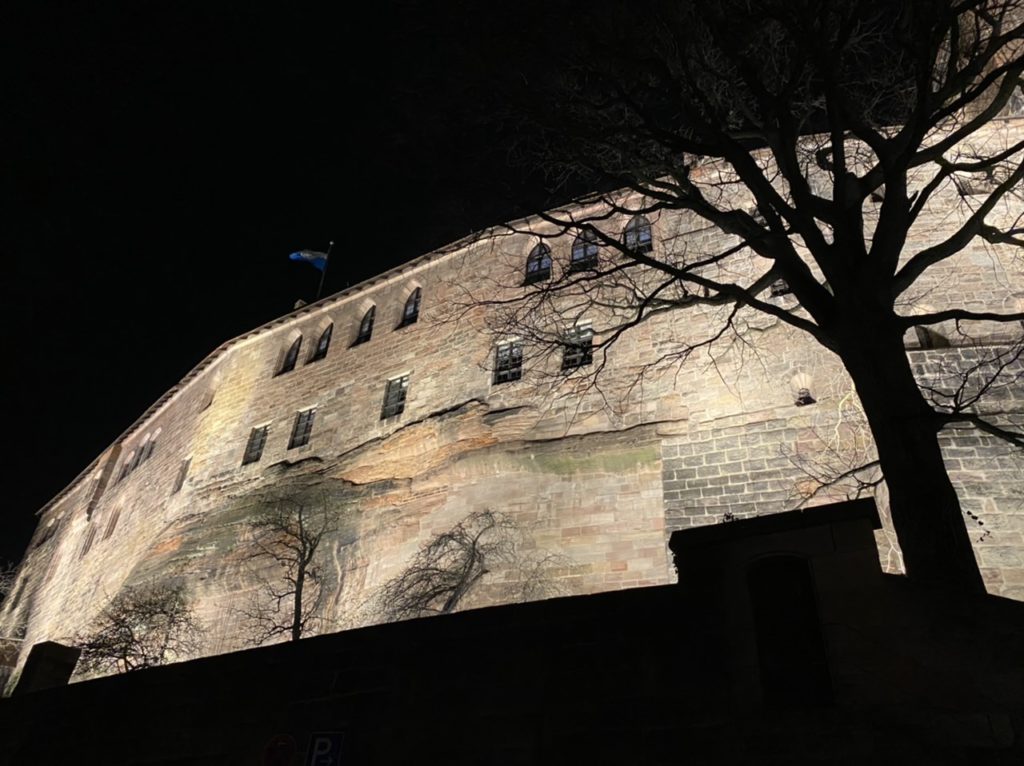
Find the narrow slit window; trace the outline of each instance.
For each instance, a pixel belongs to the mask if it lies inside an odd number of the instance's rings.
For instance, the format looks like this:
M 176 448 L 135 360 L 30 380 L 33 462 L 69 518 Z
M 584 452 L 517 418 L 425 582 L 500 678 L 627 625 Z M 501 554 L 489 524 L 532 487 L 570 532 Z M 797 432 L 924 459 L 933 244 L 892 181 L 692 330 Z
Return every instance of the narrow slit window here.
M 371 306 L 364 314 L 359 327 L 353 346 L 367 342 L 371 339 L 373 330 L 375 315 L 375 306 Z
M 333 328 L 333 323 L 327 326 L 321 334 L 313 351 L 307 363 L 321 360 L 326 357 L 330 345 Z
M 288 446 L 288 449 L 293 449 L 308 444 L 310 440 L 316 410 L 313 408 L 297 412 Z
M 593 333 L 590 326 L 580 326 L 573 329 L 565 338 L 563 351 L 562 370 L 567 371 L 591 364 L 593 359 Z
M 250 464 L 257 462 L 261 459 L 267 437 L 269 426 L 260 426 L 251 430 L 243 457 L 242 465 Z
M 409 296 L 404 306 L 401 321 L 398 326 L 400 328 L 416 323 L 418 320 L 421 298 L 421 288 L 416 287 Z
M 152 455 L 156 442 L 156 438 L 155 436 L 144 444 L 140 452 L 139 464 L 146 461 Z
M 187 478 L 191 462 L 191 458 L 187 458 L 181 462 L 172 490 L 171 494 L 175 494 L 181 491 Z
M 552 262 L 551 251 L 549 247 L 543 242 L 534 247 L 527 259 L 524 284 L 530 284 L 550 279 Z
M 643 255 L 652 252 L 653 248 L 652 228 L 647 218 L 641 215 L 637 215 L 628 222 L 623 233 L 623 243 L 626 250 L 632 253 Z
M 135 470 L 143 461 L 145 459 L 145 455 L 149 442 L 147 439 L 134 451 L 132 459 L 128 467 L 128 472 L 129 474 Z
M 113 513 L 108 523 L 102 539 L 105 540 L 109 538 L 113 533 L 118 523 L 120 512 L 120 508 L 116 508 Z
M 593 230 L 587 229 L 573 243 L 571 254 L 570 271 L 575 271 L 591 269 L 596 267 L 598 262 L 598 251 L 599 247 L 597 234 Z
M 277 374 L 280 375 L 294 370 L 298 359 L 302 341 L 302 337 L 300 336 L 293 341 L 285 355 Z
M 404 411 L 408 387 L 409 376 L 408 375 L 392 379 L 387 382 L 381 414 L 382 420 L 399 415 Z
M 96 533 L 96 526 L 91 526 L 88 531 L 80 553 L 79 558 L 83 558 L 89 551 L 93 543 Z
M 496 345 L 494 368 L 493 383 L 497 384 L 515 381 L 521 379 L 523 358 L 522 351 L 522 343 L 518 341 L 511 341 Z

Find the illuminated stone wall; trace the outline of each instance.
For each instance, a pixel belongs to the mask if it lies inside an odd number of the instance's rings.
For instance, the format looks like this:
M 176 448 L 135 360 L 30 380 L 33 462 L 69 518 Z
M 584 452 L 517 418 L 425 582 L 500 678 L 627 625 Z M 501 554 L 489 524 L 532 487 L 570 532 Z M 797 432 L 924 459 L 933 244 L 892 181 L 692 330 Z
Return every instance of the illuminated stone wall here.
M 558 375 L 558 359 L 526 356 L 522 381 L 493 384 L 494 338 L 485 331 L 490 309 L 466 298 L 515 295 L 534 236 L 508 233 L 452 245 L 226 343 L 161 400 L 41 513 L 39 526 L 0 618 L 0 634 L 21 638 L 25 647 L 43 640 L 66 640 L 86 629 L 102 606 L 124 586 L 177 577 L 187 582 L 205 630 L 204 653 L 224 652 L 246 644 L 242 614 L 260 575 L 247 555 L 252 536 L 248 523 L 269 493 L 319 493 L 341 520 L 325 548 L 328 594 L 322 631 L 378 621 L 374 597 L 426 541 L 478 510 L 498 510 L 516 521 L 531 548 L 551 557 L 544 575 L 551 593 L 578 594 L 672 582 L 666 536 L 674 529 L 843 499 L 851 487 L 824 488 L 814 477 L 815 457 L 835 448 L 848 460 L 872 455 L 849 380 L 833 355 L 777 320 L 745 310 L 737 317 L 737 339 L 716 351 L 637 376 L 645 364 L 669 351 L 678 338 L 696 338 L 721 323 L 723 308 L 700 307 L 661 315 L 639 326 L 609 352 L 598 387 L 582 385 L 582 374 Z M 1024 463 L 991 439 L 951 431 L 946 434 L 950 468 L 962 497 L 990 591 L 1024 599 Z M 951 299 L 1010 309 L 1022 296 L 1024 269 L 1019 255 L 978 245 L 956 267 L 922 286 L 921 300 L 938 309 Z M 669 246 L 710 247 L 725 240 L 712 230 L 693 231 L 686 217 L 664 214 L 654 222 L 655 256 Z M 494 570 L 471 592 L 463 607 L 500 603 L 518 593 L 515 573 Z M 967 364 L 974 349 L 915 350 L 908 352 L 924 376 Z M 386 382 L 408 374 L 406 410 L 398 416 L 381 420 Z M 287 449 L 297 412 L 317 408 L 309 444 Z M 899 556 L 889 527 L 877 533 L 884 567 L 899 572 Z M 399 328 L 405 299 L 417 286 L 423 292 L 419 321 Z M 261 459 L 242 465 L 250 431 L 269 427 Z M 950 223 L 939 215 L 922 220 L 911 236 L 923 243 Z M 361 318 L 375 305 L 375 329 L 370 341 L 353 346 Z M 793 378 L 809 380 L 816 404 L 797 407 Z M 309 361 L 318 337 L 333 322 L 333 335 L 326 358 Z M 1021 410 L 1020 383 L 1000 390 L 1007 410 Z M 287 351 L 302 336 L 296 369 L 277 375 Z M 556 272 L 568 261 L 570 241 L 552 242 Z M 1007 340 L 995 326 L 983 339 L 992 349 Z M 123 471 L 147 441 L 154 445 L 132 471 Z M 796 310 L 792 296 L 779 296 L 779 304 Z

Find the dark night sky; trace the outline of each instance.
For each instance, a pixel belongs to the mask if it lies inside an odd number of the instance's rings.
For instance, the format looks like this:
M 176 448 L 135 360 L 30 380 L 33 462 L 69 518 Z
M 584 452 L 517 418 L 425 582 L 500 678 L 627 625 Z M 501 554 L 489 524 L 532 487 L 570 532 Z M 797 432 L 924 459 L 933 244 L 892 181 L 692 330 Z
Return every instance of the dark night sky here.
M 515 42 L 552 23 L 550 5 L 529 2 L 488 4 L 390 2 L 367 11 L 337 4 L 332 12 L 308 12 L 293 4 L 230 11 L 221 3 L 30 4 L 1 10 L 0 194 L 4 348 L 3 397 L 9 420 L 0 523 L 0 559 L 18 559 L 35 524 L 34 512 L 65 486 L 145 409 L 221 342 L 290 310 L 297 297 L 311 298 L 319 273 L 286 259 L 290 251 L 336 244 L 326 292 L 333 292 L 483 226 L 514 217 L 549 201 L 538 175 L 508 162 L 509 135 L 488 117 L 496 100 L 492 86 L 537 60 L 538 52 Z

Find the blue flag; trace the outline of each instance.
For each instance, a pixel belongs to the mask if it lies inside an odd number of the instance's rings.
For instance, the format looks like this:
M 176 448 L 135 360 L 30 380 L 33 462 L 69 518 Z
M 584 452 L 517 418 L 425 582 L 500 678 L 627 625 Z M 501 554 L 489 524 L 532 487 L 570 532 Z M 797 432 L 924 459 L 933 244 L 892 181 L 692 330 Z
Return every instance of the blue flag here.
M 289 258 L 294 261 L 302 261 L 308 263 L 313 266 L 321 272 L 325 270 L 327 263 L 327 254 L 322 252 L 307 250 L 301 250 L 290 254 Z

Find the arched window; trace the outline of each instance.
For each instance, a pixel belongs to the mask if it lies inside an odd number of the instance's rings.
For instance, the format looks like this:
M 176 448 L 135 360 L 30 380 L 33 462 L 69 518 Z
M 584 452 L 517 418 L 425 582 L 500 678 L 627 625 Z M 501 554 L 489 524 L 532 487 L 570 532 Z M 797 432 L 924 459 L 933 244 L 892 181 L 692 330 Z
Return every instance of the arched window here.
M 628 222 L 623 232 L 623 245 L 630 252 L 638 254 L 649 254 L 653 249 L 652 230 L 649 222 L 643 215 L 637 215 Z
M 418 319 L 421 297 L 421 288 L 416 287 L 409 296 L 405 304 L 403 311 L 402 318 L 398 326 L 400 328 L 416 323 Z
M 540 243 L 534 247 L 527 258 L 524 284 L 529 284 L 550 279 L 552 261 L 550 248 L 545 243 Z
M 150 457 L 155 447 L 157 440 L 162 432 L 162 428 L 158 428 L 151 437 L 147 437 L 145 442 L 141 450 L 141 454 L 139 460 L 140 464 Z
M 303 336 L 299 335 L 292 343 L 285 355 L 277 374 L 280 375 L 294 370 L 300 351 Z
M 588 229 L 575 239 L 573 244 L 571 254 L 570 271 L 584 270 L 596 267 L 598 260 L 598 236 L 593 230 Z
M 375 306 L 370 306 L 365 313 L 360 323 L 357 335 L 352 345 L 358 345 L 366 342 L 370 340 L 372 335 L 375 316 Z
M 333 330 L 333 323 L 331 323 L 322 332 L 317 342 L 316 346 L 307 363 L 325 359 L 329 347 Z

